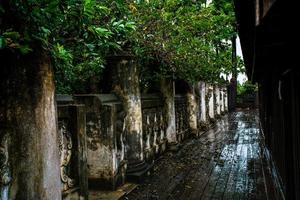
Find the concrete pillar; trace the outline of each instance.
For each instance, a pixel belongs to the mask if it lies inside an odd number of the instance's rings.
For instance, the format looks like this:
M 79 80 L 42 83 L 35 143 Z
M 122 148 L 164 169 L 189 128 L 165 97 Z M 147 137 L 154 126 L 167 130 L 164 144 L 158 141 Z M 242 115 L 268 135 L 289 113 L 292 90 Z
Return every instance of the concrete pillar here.
M 222 97 L 223 99 L 222 95 L 223 96 L 222 92 L 222 88 L 223 87 L 219 86 L 219 101 L 220 107 L 219 105 L 220 109 L 220 114 L 222 114 L 223 101 Z
M 215 115 L 218 116 L 221 114 L 220 105 L 220 90 L 219 86 L 214 86 L 214 99 L 215 111 Z
M 113 73 L 113 91 L 121 100 L 124 107 L 125 115 L 124 124 L 126 136 L 126 157 L 128 162 L 127 175 L 128 179 L 135 178 L 139 178 L 141 174 L 136 172 L 141 170 L 141 166 L 145 166 L 143 169 L 145 172 L 147 167 L 146 167 L 143 150 L 143 143 L 142 120 L 141 97 L 139 83 L 139 67 L 133 56 L 126 52 L 124 54 L 119 56 L 113 57 L 110 58 L 110 63 L 114 70 Z
M 224 109 L 226 113 L 228 110 L 228 94 L 227 87 L 224 87 Z
M 177 143 L 176 134 L 176 129 L 175 110 L 175 85 L 173 81 L 172 80 L 162 79 L 161 82 L 161 93 L 164 99 L 164 109 L 165 117 L 167 125 L 166 132 L 166 136 L 169 144 L 176 143 Z
M 221 110 L 221 113 L 224 113 L 225 109 L 224 108 L 225 105 L 224 100 L 224 88 L 223 85 L 220 89 L 220 100 L 221 108 L 220 106 Z
M 187 92 L 186 96 L 187 100 L 187 105 L 188 121 L 189 129 L 192 135 L 197 135 L 198 132 L 197 127 L 198 129 L 197 121 L 198 109 L 198 105 L 196 99 L 195 91 L 196 90 L 192 89 L 191 90 Z
M 213 86 L 209 84 L 207 88 L 206 89 L 207 93 L 208 105 L 208 115 L 210 119 L 214 119 L 215 118 L 214 107 L 214 97 Z
M 0 175 L 0 188 L 2 192 L 1 199 L 29 199 L 58 200 L 62 198 L 60 178 L 60 161 L 58 143 L 56 110 L 55 106 L 54 93 L 55 88 L 53 77 L 53 72 L 48 55 L 40 49 L 24 56 L 14 54 L 8 51 L 2 50 L 0 56 L 2 63 L 0 79 L 0 156 L 5 161 L 1 164 Z
M 206 104 L 205 100 L 206 96 L 206 83 L 201 81 L 199 84 L 200 96 L 200 121 L 202 122 L 206 122 L 207 119 L 206 114 Z

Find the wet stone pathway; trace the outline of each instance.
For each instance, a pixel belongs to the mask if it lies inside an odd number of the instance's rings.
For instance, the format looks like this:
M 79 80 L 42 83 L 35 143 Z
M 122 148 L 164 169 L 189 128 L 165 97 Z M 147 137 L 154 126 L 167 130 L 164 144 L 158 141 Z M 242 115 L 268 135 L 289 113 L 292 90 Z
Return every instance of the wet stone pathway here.
M 175 200 L 179 199 L 186 200 L 201 199 L 205 200 L 226 199 L 231 200 L 240 199 L 271 200 L 280 199 L 276 193 L 272 181 L 267 163 L 262 154 L 262 140 L 259 129 L 257 111 L 239 111 L 225 116 L 216 123 L 215 127 L 205 133 L 198 139 L 193 139 L 187 140 L 177 152 L 167 152 L 156 161 L 153 174 L 145 179 L 144 183 L 140 185 L 132 192 L 123 199 L 132 200 L 163 199 Z

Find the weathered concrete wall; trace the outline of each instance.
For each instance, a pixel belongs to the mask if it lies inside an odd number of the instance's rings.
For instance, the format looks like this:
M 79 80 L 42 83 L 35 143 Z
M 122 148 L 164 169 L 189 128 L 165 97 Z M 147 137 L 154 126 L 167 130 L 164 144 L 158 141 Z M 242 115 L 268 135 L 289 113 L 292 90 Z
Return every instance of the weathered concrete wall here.
M 125 146 L 124 142 L 125 138 L 124 127 L 124 120 L 125 114 L 121 103 L 114 94 L 90 94 L 88 95 L 75 95 L 75 101 L 85 104 L 87 115 L 86 119 L 87 133 L 87 157 L 88 169 L 89 187 L 98 189 L 102 188 L 111 189 L 115 189 L 116 186 L 125 182 L 126 161 L 125 160 Z
M 42 50 L 38 53 L 23 56 L 2 51 L 0 53 L 2 63 L 0 79 L 0 139 L 1 167 L 0 173 L 1 181 L 2 198 L 15 199 L 41 199 L 46 200 L 61 199 L 60 172 L 60 166 L 58 146 L 54 93 L 53 71 L 51 66 L 49 57 Z
M 177 143 L 176 134 L 176 129 L 175 110 L 175 86 L 173 81 L 162 79 L 161 82 L 161 93 L 163 97 L 164 105 L 164 110 L 166 122 L 167 124 L 166 135 L 168 142 L 168 143 L 172 144 L 173 143 Z

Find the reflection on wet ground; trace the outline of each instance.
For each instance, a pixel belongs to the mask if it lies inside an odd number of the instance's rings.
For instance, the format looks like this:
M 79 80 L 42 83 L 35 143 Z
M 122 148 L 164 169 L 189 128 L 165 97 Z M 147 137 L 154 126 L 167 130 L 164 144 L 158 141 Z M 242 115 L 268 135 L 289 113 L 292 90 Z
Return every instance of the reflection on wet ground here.
M 217 123 L 215 127 L 204 134 L 200 138 L 187 141 L 177 153 L 167 153 L 160 158 L 155 165 L 154 174 L 146 179 L 137 189 L 128 195 L 125 199 L 189 199 L 201 199 L 205 200 L 212 199 L 226 199 L 230 200 L 239 199 L 271 199 L 280 199 L 276 195 L 265 160 L 262 155 L 261 149 L 262 139 L 260 136 L 258 117 L 256 111 L 239 111 L 225 116 Z

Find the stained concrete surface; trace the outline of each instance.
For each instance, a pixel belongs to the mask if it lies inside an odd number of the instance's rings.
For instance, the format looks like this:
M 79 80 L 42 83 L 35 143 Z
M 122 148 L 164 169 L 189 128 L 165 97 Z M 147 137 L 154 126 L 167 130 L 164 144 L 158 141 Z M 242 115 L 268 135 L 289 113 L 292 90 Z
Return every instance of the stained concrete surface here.
M 232 113 L 225 116 L 216 123 L 215 127 L 204 134 L 198 139 L 193 139 L 187 140 L 179 151 L 175 152 L 169 152 L 160 157 L 156 162 L 153 175 L 149 177 L 131 193 L 122 198 L 125 199 L 134 200 L 161 199 L 181 199 L 185 200 L 200 199 L 206 200 L 211 199 L 252 199 L 263 200 L 267 199 L 274 200 L 280 198 L 271 178 L 270 171 L 265 158 L 262 153 L 263 141 L 259 128 L 258 115 L 256 111 L 247 111 L 245 110 Z
M 122 198 L 124 196 L 129 193 L 137 187 L 137 185 L 133 183 L 127 183 L 122 186 L 120 186 L 117 190 L 113 191 L 104 191 L 90 190 L 89 193 L 89 200 L 118 200 Z

